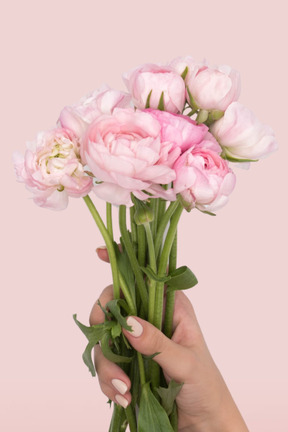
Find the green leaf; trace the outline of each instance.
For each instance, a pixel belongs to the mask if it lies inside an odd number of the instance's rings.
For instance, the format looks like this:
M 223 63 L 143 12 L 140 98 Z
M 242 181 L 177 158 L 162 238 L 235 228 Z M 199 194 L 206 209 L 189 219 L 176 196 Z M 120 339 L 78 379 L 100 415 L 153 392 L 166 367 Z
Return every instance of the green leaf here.
M 171 279 L 171 276 L 164 276 L 162 277 L 157 275 L 152 269 L 149 265 L 146 267 L 141 267 L 141 270 L 147 275 L 150 280 L 154 280 L 158 282 L 163 282 L 165 283 Z
M 82 358 L 84 362 L 93 376 L 96 376 L 94 364 L 92 360 L 92 351 L 95 345 L 99 343 L 99 342 L 103 337 L 105 333 L 105 324 L 100 324 L 89 327 L 86 326 L 77 320 L 77 316 L 75 313 L 73 316 L 74 321 L 87 338 L 89 342 L 85 349 L 84 354 L 83 352 Z
M 164 101 L 164 92 L 162 91 L 160 99 L 158 105 L 157 109 L 163 111 L 165 110 Z
M 172 412 L 174 403 L 174 402 L 183 385 L 183 383 L 178 383 L 173 380 L 172 379 L 169 383 L 168 388 L 160 387 L 156 389 L 156 390 L 159 395 L 160 396 L 162 405 L 166 412 L 169 417 Z
M 92 358 L 92 351 L 94 347 L 96 344 L 89 342 L 86 347 L 85 350 L 82 355 L 82 358 L 84 362 L 88 368 L 92 376 L 96 376 L 96 373 L 94 364 Z
M 202 210 L 197 209 L 199 210 L 199 211 L 205 214 L 212 216 L 216 216 L 216 214 L 208 211 Z
M 145 383 L 142 389 L 138 419 L 138 432 L 173 432 L 173 429 L 171 425 L 167 414 L 163 407 L 160 404 L 151 391 L 149 383 Z
M 186 66 L 186 67 L 181 75 L 181 76 L 183 79 L 184 81 L 186 77 L 188 72 L 188 66 Z
M 146 102 L 145 109 L 149 109 L 150 107 L 150 100 L 152 92 L 152 88 L 148 95 Z
M 122 330 L 121 325 L 117 322 L 112 321 L 113 325 L 111 328 L 111 335 L 113 339 L 115 339 L 121 335 Z
M 122 314 L 121 312 L 120 305 L 129 315 L 130 311 L 129 308 L 125 300 L 123 299 L 116 299 L 109 301 L 106 305 L 106 306 L 110 311 L 120 325 L 126 329 L 132 331 L 131 326 L 128 326 L 125 318 Z
M 260 160 L 246 159 L 242 159 L 236 158 L 227 154 L 227 151 L 223 150 L 223 153 L 222 151 L 221 156 L 222 158 L 231 162 L 239 163 L 252 162 L 257 162 Z
M 119 269 L 128 287 L 133 300 L 134 304 L 136 303 L 135 280 L 134 274 L 130 264 L 130 261 L 124 246 L 122 242 L 122 238 L 120 238 L 121 245 L 122 249 L 121 253 L 118 246 L 114 241 L 114 248 L 116 253 L 117 263 Z
M 186 88 L 189 100 L 188 102 L 190 106 L 191 107 L 195 110 L 197 111 L 199 108 L 195 102 L 193 97 L 188 86 L 186 86 Z
M 194 287 L 198 282 L 198 281 L 196 277 L 192 271 L 186 266 L 183 266 L 178 268 L 170 274 L 171 278 L 167 283 L 167 292 L 177 290 L 183 290 Z
M 129 363 L 132 361 L 132 357 L 128 357 L 120 355 L 117 354 L 112 351 L 110 344 L 110 337 L 109 333 L 105 333 L 101 340 L 101 348 L 104 356 L 109 360 L 115 363 Z

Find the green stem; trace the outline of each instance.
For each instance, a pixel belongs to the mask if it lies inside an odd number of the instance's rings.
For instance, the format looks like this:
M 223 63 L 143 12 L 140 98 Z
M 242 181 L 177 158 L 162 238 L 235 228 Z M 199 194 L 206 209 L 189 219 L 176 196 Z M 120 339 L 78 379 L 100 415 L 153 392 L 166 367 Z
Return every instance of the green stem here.
M 133 271 L 135 275 L 137 285 L 144 309 L 145 314 L 147 317 L 148 309 L 148 296 L 144 280 L 143 275 L 138 263 L 137 259 L 130 237 L 129 233 L 127 229 L 126 220 L 126 206 L 120 204 L 119 211 L 119 225 L 123 243 L 126 251 Z
M 106 202 L 106 219 L 107 229 L 109 233 L 112 240 L 113 240 L 113 232 L 112 215 L 112 207 L 111 203 Z
M 170 422 L 173 429 L 173 431 L 177 432 L 178 430 L 178 415 L 176 402 L 174 400 L 173 408 L 172 412 L 169 417 Z
M 132 315 L 137 315 L 137 311 L 136 307 L 135 302 L 134 302 L 129 289 L 123 276 L 121 272 L 119 270 L 119 276 L 121 289 L 123 293 L 125 300 L 126 300 Z
M 155 251 L 156 259 L 157 259 L 162 246 L 163 236 L 168 223 L 179 204 L 179 201 L 173 201 L 175 202 L 171 202 L 171 203 L 164 214 L 159 224 L 155 241 Z
M 114 406 L 112 418 L 110 423 L 109 432 L 119 432 L 121 429 L 121 427 L 125 419 L 125 415 L 124 408 L 123 409 L 120 405 L 114 404 Z
M 157 269 L 155 253 L 152 230 L 149 223 L 148 222 L 144 224 L 144 229 L 145 227 L 147 241 L 149 257 L 149 263 L 152 270 L 157 274 Z M 154 313 L 155 299 L 156 281 L 152 279 L 150 280 L 149 281 L 149 294 L 148 315 L 148 321 L 152 323 L 153 321 Z
M 137 250 L 138 256 L 138 262 L 140 267 L 145 267 L 146 265 L 146 241 L 145 230 L 143 226 L 144 225 L 137 225 L 137 230 L 138 248 L 138 252 Z
M 142 354 L 137 351 L 138 365 L 139 365 L 140 381 L 142 387 L 146 382 L 145 373 L 144 361 L 143 360 Z
M 171 291 L 166 294 L 166 305 L 165 312 L 164 329 L 164 333 L 167 337 L 171 338 L 172 336 L 173 322 L 173 318 L 175 298 L 175 291 Z M 175 270 L 176 270 L 177 264 L 177 231 L 176 231 L 169 258 L 169 274 Z
M 169 229 L 165 241 L 161 255 L 158 269 L 158 273 L 160 277 L 166 275 L 166 271 L 169 257 L 170 253 L 174 240 L 177 229 L 177 225 L 183 210 L 182 204 L 178 203 L 178 205 L 171 219 Z M 153 322 L 155 326 L 161 330 L 163 309 L 163 305 L 164 283 L 159 281 L 156 286 L 155 309 L 154 318 Z
M 126 417 L 129 424 L 129 426 L 130 432 L 137 432 L 137 427 L 135 414 L 133 409 L 131 405 L 131 403 L 125 410 Z
M 130 223 L 131 229 L 132 241 L 133 245 L 136 245 L 137 243 L 137 226 L 134 220 L 135 208 L 133 205 L 131 208 L 130 206 Z
M 159 203 L 158 216 L 157 227 L 157 231 L 158 233 L 158 229 L 164 215 L 166 210 L 166 200 L 162 199 L 159 199 Z
M 116 256 L 114 248 L 113 241 L 102 219 L 89 195 L 83 197 L 83 198 L 102 235 L 106 245 L 109 257 L 111 267 L 112 271 L 113 285 L 113 294 L 115 299 L 120 298 L 120 287 L 118 269 Z
M 166 271 L 168 263 L 170 253 L 174 240 L 177 229 L 177 225 L 183 210 L 182 204 L 178 203 L 178 205 L 174 212 L 173 216 L 171 219 L 169 228 L 160 258 L 160 262 L 158 268 L 158 274 L 160 277 L 166 275 Z M 156 286 L 155 305 L 153 323 L 158 329 L 162 330 L 163 303 L 164 297 L 164 282 L 157 282 Z M 151 375 L 152 387 L 155 388 L 159 387 L 160 379 L 160 371 L 159 367 L 157 363 L 153 362 L 152 365 Z
M 154 217 L 152 222 L 151 223 L 153 238 L 157 237 L 156 236 L 157 231 L 158 215 L 159 203 L 159 199 L 157 198 L 153 198 L 155 199 L 151 199 L 151 203 L 150 205 L 153 211 L 153 213 Z

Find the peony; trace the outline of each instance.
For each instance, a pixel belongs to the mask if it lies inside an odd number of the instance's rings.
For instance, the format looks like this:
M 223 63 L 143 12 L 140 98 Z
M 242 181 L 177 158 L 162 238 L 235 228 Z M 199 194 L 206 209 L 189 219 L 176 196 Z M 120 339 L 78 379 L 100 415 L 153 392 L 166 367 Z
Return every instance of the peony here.
M 249 109 L 237 102 L 233 102 L 228 108 L 222 118 L 214 123 L 211 127 L 211 131 L 223 148 L 224 153 L 227 158 L 241 160 L 245 159 L 256 160 L 276 150 L 277 146 L 273 130 L 269 126 L 263 125 Z
M 198 63 L 190 56 L 186 56 L 184 57 L 178 57 L 174 59 L 169 63 L 169 67 L 170 67 L 177 73 L 181 76 L 185 71 L 185 81 L 187 81 L 194 71 L 198 67 Z
M 201 109 L 209 111 L 216 110 L 225 111 L 232 102 L 238 99 L 240 92 L 240 76 L 238 72 L 226 65 L 220 66 L 214 68 L 202 63 L 189 72 L 186 78 L 187 94 L 187 99 L 189 103 Z M 191 100 L 190 95 L 191 95 L 193 100 Z
M 189 210 L 195 207 L 202 211 L 214 211 L 225 205 L 228 200 L 228 197 L 234 188 L 236 179 L 234 174 L 229 167 L 227 162 L 220 157 L 221 148 L 208 133 L 200 145 L 190 149 L 181 155 L 174 165 L 176 174 L 176 178 L 173 183 L 173 189 L 176 194 L 180 193 L 184 207 Z
M 80 160 L 79 151 L 79 142 L 70 131 L 62 128 L 58 128 L 48 132 L 43 132 L 38 134 L 36 141 L 28 146 L 25 156 L 15 153 L 13 157 L 17 180 L 25 183 L 26 187 L 34 194 L 33 198 L 35 203 L 40 206 L 56 210 L 61 210 L 66 208 L 68 204 L 68 197 L 81 197 L 87 195 L 90 191 L 92 187 L 92 179 L 85 174 L 83 166 Z
M 150 194 L 155 197 L 163 197 L 167 199 L 176 199 L 171 189 L 167 191 L 162 188 L 161 184 L 168 184 L 175 179 L 175 172 L 169 165 L 169 156 L 174 147 L 171 142 L 161 142 L 161 125 L 151 113 L 129 109 L 115 109 L 112 115 L 104 115 L 95 120 L 88 129 L 84 142 L 84 150 L 89 167 L 100 184 L 95 185 L 94 190 L 95 194 L 108 202 L 118 205 L 122 204 L 132 206 L 131 193 L 141 200 L 148 198 Z
M 194 120 L 190 119 L 190 117 L 179 114 L 173 114 L 158 110 L 146 110 L 151 113 L 157 120 L 161 125 L 161 142 L 169 142 L 173 143 L 174 149 L 177 149 L 177 156 L 179 156 L 180 152 L 183 152 L 201 142 L 207 133 L 208 129 L 207 125 L 201 124 L 197 124 Z M 172 154 L 170 156 L 172 159 Z
M 116 107 L 126 108 L 131 106 L 131 96 L 127 93 L 111 89 L 105 85 L 98 90 L 83 98 L 76 104 L 71 106 L 67 106 L 62 110 L 58 121 L 60 126 L 64 128 L 69 129 L 80 139 L 81 139 L 89 124 L 98 117 L 103 114 L 111 114 Z
M 123 75 L 124 82 L 132 96 L 135 106 L 140 109 L 151 108 L 156 109 L 158 108 L 162 93 L 164 97 L 164 110 L 169 112 L 176 113 L 182 112 L 185 104 L 185 84 L 181 76 L 170 67 L 151 64 L 146 64 Z

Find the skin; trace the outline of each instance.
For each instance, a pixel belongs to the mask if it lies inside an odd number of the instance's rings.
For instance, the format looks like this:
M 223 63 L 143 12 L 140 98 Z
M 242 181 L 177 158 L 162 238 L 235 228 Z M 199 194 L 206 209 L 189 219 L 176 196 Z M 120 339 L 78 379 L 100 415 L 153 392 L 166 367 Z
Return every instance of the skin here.
M 154 359 L 163 369 L 167 380 L 173 379 L 184 384 L 176 399 L 178 408 L 178 432 L 248 432 L 248 429 L 207 347 L 191 303 L 183 292 L 177 290 L 176 295 L 173 322 L 173 335 L 171 341 L 162 333 L 151 324 L 137 317 L 134 317 L 143 328 L 142 334 L 136 337 L 131 333 L 123 329 L 125 335 L 133 347 L 144 355 L 150 355 L 156 352 L 161 352 Z M 115 398 L 121 394 L 113 385 L 112 380 L 117 379 L 122 381 L 127 387 L 127 391 L 120 396 L 121 403 L 131 403 L 130 382 L 129 378 L 120 367 L 106 359 L 103 355 L 99 344 L 95 348 L 95 365 L 102 391 L 105 395 L 116 403 L 120 403 Z M 96 302 L 91 312 L 90 319 L 90 325 L 98 324 L 104 321 L 104 314 Z M 100 303 L 104 305 L 113 298 L 112 286 L 107 286 L 99 297 Z M 100 248 L 96 250 L 100 259 L 108 262 L 107 250 Z

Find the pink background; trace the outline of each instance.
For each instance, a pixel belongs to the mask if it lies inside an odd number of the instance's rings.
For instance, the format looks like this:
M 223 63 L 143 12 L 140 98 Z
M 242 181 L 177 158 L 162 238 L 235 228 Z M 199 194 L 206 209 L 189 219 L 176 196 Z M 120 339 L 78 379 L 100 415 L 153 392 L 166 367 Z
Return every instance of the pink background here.
M 287 207 L 287 133 L 287 14 L 285 2 L 278 0 L 272 2 L 254 1 L 147 1 L 63 1 L 19 0 L 8 2 L 1 12 L 1 115 L 2 197 L 1 250 L 2 258 L 0 316 L 1 346 L 0 429 L 6 432 L 27 431 L 31 432 L 108 430 L 110 411 L 95 379 L 91 378 L 80 358 L 86 342 L 71 319 L 76 311 L 80 320 L 87 322 L 90 309 L 101 291 L 111 280 L 108 268 L 96 259 L 95 248 L 103 243 L 82 200 L 72 200 L 66 212 L 53 212 L 36 207 L 21 184 L 16 183 L 11 164 L 12 150 L 25 151 L 25 141 L 33 140 L 37 132 L 53 127 L 63 106 L 75 102 L 82 96 L 106 83 L 115 88 L 124 89 L 120 74 L 144 62 L 166 62 L 179 55 L 192 55 L 197 61 L 205 57 L 212 63 L 226 63 L 239 70 L 242 78 L 242 92 L 240 101 L 254 111 L 261 120 L 274 128 L 280 147 L 279 151 L 247 171 L 237 169 L 237 186 L 228 205 L 214 218 L 195 212 L 184 215 L 180 230 L 181 250 L 178 263 L 190 265 L 201 283 L 188 294 L 194 305 L 209 347 L 251 431 L 268 432 L 288 432 L 287 273 Z

